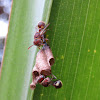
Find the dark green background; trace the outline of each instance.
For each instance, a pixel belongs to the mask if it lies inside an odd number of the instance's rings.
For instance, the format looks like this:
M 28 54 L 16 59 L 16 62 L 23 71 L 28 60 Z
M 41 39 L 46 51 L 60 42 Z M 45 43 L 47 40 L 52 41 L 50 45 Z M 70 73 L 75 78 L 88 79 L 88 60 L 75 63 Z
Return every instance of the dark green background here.
M 39 85 L 37 87 L 34 93 L 33 100 L 99 100 L 100 98 L 100 47 L 100 1 L 98 0 L 54 0 L 53 3 L 50 15 L 50 21 L 49 19 L 50 24 L 49 31 L 47 32 L 49 39 L 49 43 L 53 52 L 55 59 L 55 63 L 53 67 L 52 65 L 52 70 L 53 74 L 57 76 L 57 78 L 61 79 L 63 83 L 63 87 L 62 88 L 57 90 L 53 87 L 51 87 L 45 88 Z

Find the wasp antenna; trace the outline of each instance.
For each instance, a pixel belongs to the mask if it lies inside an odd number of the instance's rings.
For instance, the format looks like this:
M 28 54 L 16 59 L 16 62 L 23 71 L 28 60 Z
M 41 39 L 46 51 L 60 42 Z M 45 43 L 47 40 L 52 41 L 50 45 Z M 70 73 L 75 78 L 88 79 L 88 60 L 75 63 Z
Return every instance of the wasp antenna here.
M 32 45 L 27 49 L 29 49 L 34 45 Z
M 52 79 L 57 79 L 57 77 L 55 75 L 51 74 Z
M 51 23 L 47 24 L 45 28 L 44 28 L 40 34 L 41 36 L 45 31 L 46 29 L 50 24 Z

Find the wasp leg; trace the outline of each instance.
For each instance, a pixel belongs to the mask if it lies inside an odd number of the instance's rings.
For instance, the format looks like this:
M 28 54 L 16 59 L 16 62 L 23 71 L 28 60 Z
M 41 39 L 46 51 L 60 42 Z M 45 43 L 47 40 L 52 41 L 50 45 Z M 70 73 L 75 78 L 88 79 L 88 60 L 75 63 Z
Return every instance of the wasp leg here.
M 45 38 L 46 43 L 49 39 Z
M 43 35 L 47 28 L 50 24 L 47 24 L 45 28 L 40 32 L 40 35 Z
M 51 74 L 51 78 L 53 79 L 57 79 L 57 77 L 55 75 Z
M 42 34 L 44 34 L 50 29 L 45 29 L 47 30 L 44 30 Z

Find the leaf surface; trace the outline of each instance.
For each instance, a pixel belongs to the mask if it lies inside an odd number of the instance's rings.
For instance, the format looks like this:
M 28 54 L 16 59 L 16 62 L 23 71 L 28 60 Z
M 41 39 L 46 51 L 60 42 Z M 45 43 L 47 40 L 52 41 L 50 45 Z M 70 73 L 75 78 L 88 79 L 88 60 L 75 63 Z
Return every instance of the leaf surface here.
M 51 86 L 46 88 L 39 85 L 37 87 L 34 94 L 33 99 L 34 100 L 99 100 L 100 98 L 100 47 L 100 1 L 98 0 L 54 0 L 53 3 L 50 15 L 50 21 L 49 19 L 50 24 L 49 31 L 47 32 L 49 40 L 49 43 L 55 58 L 55 63 L 52 67 L 52 72 L 57 78 L 62 80 L 64 86 L 60 89 L 55 89 L 55 88 Z

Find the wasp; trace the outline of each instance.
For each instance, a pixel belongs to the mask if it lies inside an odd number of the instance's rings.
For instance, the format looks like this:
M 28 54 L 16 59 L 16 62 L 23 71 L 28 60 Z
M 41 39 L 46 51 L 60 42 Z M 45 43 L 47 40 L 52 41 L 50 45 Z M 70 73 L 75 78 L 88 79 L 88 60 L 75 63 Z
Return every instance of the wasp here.
M 36 27 L 37 29 L 38 27 L 38 32 L 37 30 L 34 36 L 34 38 L 33 45 L 31 45 L 28 49 L 30 49 L 34 44 L 35 45 L 39 47 L 45 44 L 43 43 L 46 41 L 48 41 L 48 39 L 44 38 L 44 34 L 45 34 L 49 25 L 49 24 L 46 25 L 42 20 L 41 23 L 40 21 Z
M 62 87 L 62 83 L 61 80 L 57 80 L 53 81 L 53 79 L 58 79 L 53 75 L 52 74 L 53 77 L 52 78 L 48 77 L 43 76 L 45 75 L 40 75 L 37 82 L 42 85 L 42 86 L 47 87 L 51 85 L 55 87 L 57 89 L 61 88 Z

